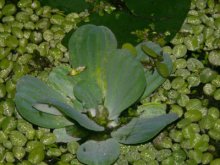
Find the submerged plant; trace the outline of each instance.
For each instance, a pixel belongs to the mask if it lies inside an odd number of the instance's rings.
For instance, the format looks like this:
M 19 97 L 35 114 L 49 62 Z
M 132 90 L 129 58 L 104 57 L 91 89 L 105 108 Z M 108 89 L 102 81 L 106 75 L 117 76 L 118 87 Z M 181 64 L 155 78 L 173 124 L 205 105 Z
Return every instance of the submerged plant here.
M 54 132 L 57 137 L 57 142 L 68 142 L 74 140 L 81 140 L 82 143 L 77 150 L 77 157 L 81 162 L 91 165 L 106 165 L 111 164 L 118 158 L 120 151 L 119 143 L 126 144 L 137 144 L 145 142 L 153 137 L 169 124 L 179 117 L 173 113 L 166 114 L 166 106 L 158 103 L 149 103 L 138 107 L 138 101 L 148 96 L 160 85 L 164 82 L 166 77 L 171 73 L 172 68 L 172 64 L 168 55 L 162 52 L 159 46 L 151 42 L 140 43 L 135 49 L 137 52 L 135 57 L 127 48 L 117 49 L 117 42 L 115 37 L 111 31 L 107 28 L 102 26 L 88 25 L 84 25 L 76 30 L 71 37 L 69 41 L 70 61 L 71 67 L 67 66 L 60 66 L 53 69 L 46 82 L 44 82 L 32 76 L 27 75 L 21 78 L 17 84 L 15 101 L 18 112 L 27 120 L 39 126 L 54 129 Z M 155 52 L 158 57 L 156 61 L 161 65 L 149 67 L 146 64 L 156 60 L 151 58 L 152 54 L 148 54 L 142 50 L 146 47 Z M 160 66 L 166 69 L 166 73 L 161 72 Z

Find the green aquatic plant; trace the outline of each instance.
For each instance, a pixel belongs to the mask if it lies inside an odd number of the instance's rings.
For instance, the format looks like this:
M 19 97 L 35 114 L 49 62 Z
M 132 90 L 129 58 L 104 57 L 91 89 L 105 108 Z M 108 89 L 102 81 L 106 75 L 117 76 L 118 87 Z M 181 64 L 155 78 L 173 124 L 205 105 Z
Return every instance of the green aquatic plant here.
M 89 15 L 89 21 L 93 24 L 98 25 L 102 25 L 106 26 L 112 30 L 117 37 L 119 45 L 125 42 L 130 42 L 136 45 L 137 37 L 132 32 L 150 30 L 153 32 L 146 34 L 145 38 L 150 39 L 155 37 L 152 36 L 155 36 L 162 39 L 162 43 L 166 42 L 168 43 L 175 35 L 181 27 L 189 10 L 191 1 L 189 0 L 182 1 L 176 0 L 154 0 L 153 3 L 149 0 L 139 0 L 137 4 L 135 0 L 39 0 L 44 5 L 50 6 L 54 8 L 57 8 L 67 13 L 72 12 L 80 12 L 88 9 Z M 62 43 L 66 43 L 65 39 Z M 181 10 L 178 14 L 175 13 Z M 70 36 L 72 33 L 70 31 Z M 131 26 L 124 26 L 129 25 Z
M 159 86 L 165 81 L 165 77 L 172 72 L 172 64 L 168 54 L 163 53 L 161 48 L 157 45 L 151 42 L 145 42 L 138 45 L 133 50 L 138 51 L 135 57 L 127 48 L 117 49 L 117 41 L 113 33 L 107 28 L 103 26 L 97 26 L 88 24 L 79 28 L 74 32 L 69 41 L 70 61 L 71 66 L 60 66 L 53 69 L 49 75 L 47 81 L 44 82 L 39 79 L 29 75 L 24 76 L 17 82 L 15 99 L 16 107 L 21 116 L 32 123 L 42 127 L 54 129 L 57 142 L 68 142 L 81 139 L 82 143 L 78 148 L 76 152 L 78 159 L 85 164 L 96 165 L 104 165 L 111 164 L 118 158 L 120 151 L 119 143 L 126 144 L 137 144 L 145 142 L 157 135 L 163 128 L 174 121 L 178 118 L 177 114 L 173 113 L 166 114 L 166 106 L 158 103 L 148 103 L 138 107 L 138 101 L 148 96 Z M 148 47 L 159 56 L 157 58 L 166 70 L 166 76 L 153 66 L 148 67 L 147 63 L 152 61 L 152 55 L 144 51 L 142 47 Z M 72 150 L 76 150 L 75 146 Z

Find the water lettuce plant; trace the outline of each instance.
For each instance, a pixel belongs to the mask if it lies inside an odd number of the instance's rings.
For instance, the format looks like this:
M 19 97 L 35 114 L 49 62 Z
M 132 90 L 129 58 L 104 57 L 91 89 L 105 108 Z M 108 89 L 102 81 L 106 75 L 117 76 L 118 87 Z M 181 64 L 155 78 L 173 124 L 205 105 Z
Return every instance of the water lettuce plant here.
M 21 116 L 30 122 L 39 126 L 53 129 L 57 137 L 57 142 L 68 142 L 74 140 L 81 140 L 81 144 L 77 151 L 77 157 L 81 162 L 91 165 L 105 165 L 112 164 L 118 157 L 120 153 L 120 147 L 119 143 L 126 144 L 137 144 L 145 142 L 157 135 L 163 128 L 178 118 L 176 114 L 172 113 L 166 114 L 166 106 L 158 103 L 148 103 L 141 106 L 137 106 L 139 101 L 149 95 L 159 86 L 163 83 L 172 70 L 172 64 L 168 54 L 163 53 L 158 45 L 151 42 L 146 42 L 139 44 L 135 49 L 136 53 L 135 57 L 127 48 L 117 49 L 117 41 L 113 33 L 107 27 L 88 24 L 80 27 L 74 32 L 69 41 L 69 45 L 70 57 L 69 61 L 71 66 L 60 66 L 53 69 L 49 75 L 48 80 L 44 82 L 38 78 L 28 75 L 22 77 L 17 83 L 15 99 L 16 107 Z M 152 51 L 158 55 L 152 59 Z M 161 70 L 160 66 L 166 70 L 164 74 Z M 151 53 L 147 54 L 146 47 Z M 157 67 L 154 66 L 157 62 Z

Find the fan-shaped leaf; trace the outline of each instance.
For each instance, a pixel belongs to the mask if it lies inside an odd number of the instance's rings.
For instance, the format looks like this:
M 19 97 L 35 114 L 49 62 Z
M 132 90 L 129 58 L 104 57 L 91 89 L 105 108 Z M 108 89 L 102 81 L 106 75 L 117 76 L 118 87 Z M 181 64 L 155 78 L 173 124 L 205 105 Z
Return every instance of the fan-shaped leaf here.
M 33 105 L 37 103 L 39 101 L 38 100 L 49 97 L 52 97 L 65 102 L 64 98 L 60 94 L 53 90 L 37 78 L 30 76 L 23 76 L 18 82 L 16 88 L 17 91 L 15 97 L 15 101 L 18 112 L 27 120 L 33 123 L 42 127 L 51 128 L 59 128 L 63 127 L 74 124 L 68 120 L 63 116 L 57 116 L 47 113 L 45 113 L 34 108 Z
M 151 118 L 135 118 L 133 119 L 126 125 L 111 133 L 112 137 L 116 139 L 119 142 L 125 144 L 136 144 L 145 142 L 149 140 L 159 133 L 161 130 L 169 124 L 176 120 L 178 117 L 176 114 L 172 113 L 168 114 L 158 116 Z
M 117 50 L 112 53 L 106 64 L 106 80 L 107 82 L 105 102 L 104 104 L 107 108 L 109 112 L 109 119 L 113 119 L 118 117 L 121 112 L 127 108 L 137 100 L 143 93 L 145 88 L 146 82 L 145 80 L 143 67 L 141 65 L 127 50 Z
M 86 164 L 89 165 L 111 165 L 118 157 L 120 152 L 120 148 L 118 143 L 116 140 L 112 139 L 108 139 L 104 141 L 99 141 L 99 142 L 91 140 L 86 142 L 80 146 L 77 152 L 77 157 L 81 162 Z
M 68 48 L 69 46 L 70 54 L 70 62 L 73 68 L 76 68 L 80 66 L 85 66 L 86 70 L 74 77 L 79 79 L 88 80 L 95 80 L 98 85 L 104 93 L 105 89 L 105 85 L 103 79 L 105 79 L 104 77 L 103 70 L 108 53 L 109 53 L 117 48 L 117 43 L 116 39 L 114 35 L 108 28 L 101 26 L 97 26 L 88 24 L 88 25 L 81 26 L 81 27 L 74 32 L 69 41 Z
M 105 64 L 107 53 L 111 52 L 112 50 L 116 49 L 117 45 L 117 41 L 112 33 L 108 28 L 100 26 L 100 27 L 93 25 L 88 24 L 90 25 L 85 25 L 76 30 L 70 38 L 68 45 L 70 52 L 70 62 L 73 68 L 78 68 L 76 67 L 83 66 L 87 69 L 78 75 L 77 75 L 73 77 L 79 81 L 82 80 L 92 81 L 96 83 L 100 88 L 103 94 L 105 90 L 105 87 L 103 69 Z

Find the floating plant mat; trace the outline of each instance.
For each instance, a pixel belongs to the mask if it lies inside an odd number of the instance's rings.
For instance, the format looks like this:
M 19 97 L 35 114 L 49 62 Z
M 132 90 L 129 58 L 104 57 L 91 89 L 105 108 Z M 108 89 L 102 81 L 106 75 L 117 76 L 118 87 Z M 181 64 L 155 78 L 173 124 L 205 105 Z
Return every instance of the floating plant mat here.
M 174 163 L 179 164 L 220 164 L 219 145 L 220 135 L 219 126 L 220 121 L 219 114 L 220 86 L 219 63 L 218 59 L 219 49 L 219 5 L 218 1 L 210 0 L 208 2 L 201 0 L 197 0 L 191 2 L 191 8 L 184 24 L 173 40 L 161 49 L 163 53 L 170 54 L 174 67 L 172 74 L 157 90 L 146 99 L 141 100 L 140 104 L 135 104 L 122 115 L 136 117 L 133 109 L 137 108 L 139 113 L 143 115 L 152 115 L 153 107 L 159 102 L 164 104 L 153 114 L 169 113 L 173 112 L 178 114 L 179 120 L 165 129 L 151 141 L 137 145 L 120 145 L 120 149 L 121 153 L 118 159 L 113 163 L 115 165 L 124 164 L 170 164 Z M 16 83 L 23 75 L 29 74 L 40 79 L 41 81 L 46 82 L 52 67 L 65 64 L 65 67 L 62 66 L 53 72 L 59 75 L 57 79 L 53 74 L 49 77 L 55 81 L 59 81 L 56 85 L 50 82 L 54 88 L 52 89 L 58 90 L 63 87 L 63 82 L 72 82 L 67 79 L 59 79 L 65 75 L 74 75 L 81 71 L 83 72 L 83 68 L 71 68 L 66 66 L 68 63 L 68 56 L 67 49 L 60 44 L 65 34 L 75 26 L 77 22 L 81 20 L 87 15 L 73 13 L 68 16 L 57 10 L 46 7 L 40 7 L 38 1 L 23 0 L 19 1 L 6 1 L 0 0 L 0 12 L 9 3 L 14 2 L 9 11 L 4 9 L 4 13 L 1 17 L 0 30 L 0 164 L 65 164 L 82 164 L 76 158 L 76 153 L 80 143 L 84 143 L 88 136 L 93 139 L 82 147 L 80 151 L 91 156 L 90 148 L 97 144 L 97 147 L 104 146 L 102 142 L 94 142 L 95 138 L 104 138 L 104 136 L 96 137 L 96 133 L 92 134 L 78 125 L 69 125 L 64 128 L 50 129 L 41 128 L 36 125 L 32 124 L 21 118 L 16 111 L 14 99 Z M 66 89 L 62 91 L 62 96 L 68 96 L 68 103 L 73 99 L 73 92 L 65 85 Z M 51 108 L 45 108 L 45 104 L 41 104 L 35 107 L 45 113 Z M 130 49 L 132 55 L 138 54 L 142 47 L 141 46 Z M 111 144 L 117 147 L 112 139 L 105 140 L 107 145 Z M 83 107 L 77 101 L 74 106 L 81 111 Z M 125 120 L 122 117 L 121 121 L 126 125 L 130 120 Z M 98 96 L 92 103 L 100 100 Z M 83 139 L 77 142 L 77 137 L 81 137 Z M 54 111 L 54 115 L 59 115 L 58 111 Z M 160 54 L 160 49 L 154 50 Z M 56 19 L 55 15 L 63 19 Z M 85 99 L 78 95 L 78 99 Z M 143 52 L 144 57 L 149 57 Z M 8 35 L 13 36 L 6 39 Z M 123 141 L 125 136 L 121 138 L 117 135 Z M 135 56 L 138 60 L 140 56 Z M 141 61 L 146 66 L 146 62 Z M 150 86 L 155 84 L 150 82 Z M 104 159 L 99 159 L 98 163 Z M 95 88 L 96 84 L 91 86 Z M 126 130 L 126 126 L 122 129 Z M 126 46 L 122 49 L 127 49 Z M 114 155 L 111 156 L 115 159 Z

